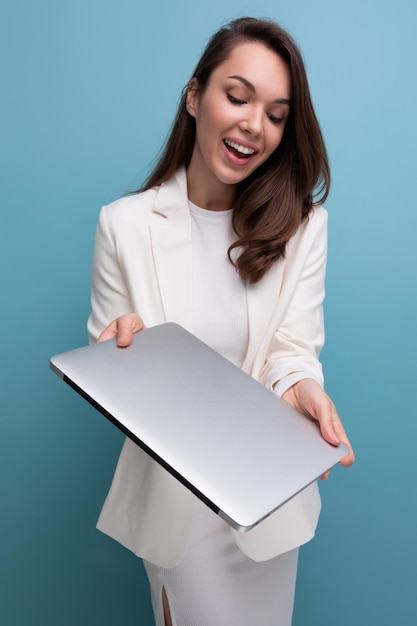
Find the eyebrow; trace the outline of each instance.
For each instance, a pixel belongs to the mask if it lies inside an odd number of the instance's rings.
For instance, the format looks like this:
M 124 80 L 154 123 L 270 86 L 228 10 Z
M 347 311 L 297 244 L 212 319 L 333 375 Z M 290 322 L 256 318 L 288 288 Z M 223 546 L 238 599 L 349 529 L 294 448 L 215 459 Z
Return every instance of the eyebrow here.
M 248 88 L 252 93 L 256 93 L 256 89 L 255 87 L 252 83 L 242 76 L 238 75 L 233 75 L 228 77 L 228 78 L 236 80 L 240 82 Z M 291 103 L 290 99 L 284 98 L 279 98 L 275 100 L 274 99 L 274 103 L 279 104 L 285 104 L 289 106 L 290 106 Z

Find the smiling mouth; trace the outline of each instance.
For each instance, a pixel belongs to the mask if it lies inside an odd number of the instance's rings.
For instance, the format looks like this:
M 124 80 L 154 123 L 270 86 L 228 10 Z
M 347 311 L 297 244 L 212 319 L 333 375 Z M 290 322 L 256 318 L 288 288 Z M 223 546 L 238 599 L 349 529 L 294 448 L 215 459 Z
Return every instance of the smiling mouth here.
M 250 157 L 255 153 L 254 149 L 248 147 L 226 139 L 224 140 L 224 144 L 229 151 L 233 154 L 239 158 L 246 159 Z

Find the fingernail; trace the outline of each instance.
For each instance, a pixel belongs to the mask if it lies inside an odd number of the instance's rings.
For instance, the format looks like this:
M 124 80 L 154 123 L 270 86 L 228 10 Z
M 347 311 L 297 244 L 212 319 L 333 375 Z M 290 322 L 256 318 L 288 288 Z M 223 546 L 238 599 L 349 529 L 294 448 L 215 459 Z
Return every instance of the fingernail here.
M 334 430 L 332 432 L 332 438 L 335 444 L 338 445 L 341 443 L 339 438 Z

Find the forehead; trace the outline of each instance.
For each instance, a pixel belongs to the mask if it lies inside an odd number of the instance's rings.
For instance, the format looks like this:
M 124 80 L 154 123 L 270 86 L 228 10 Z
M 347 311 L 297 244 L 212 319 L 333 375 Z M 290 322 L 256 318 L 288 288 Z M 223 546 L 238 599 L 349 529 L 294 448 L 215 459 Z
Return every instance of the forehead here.
M 210 80 L 223 80 L 231 76 L 237 75 L 242 76 L 253 84 L 257 90 L 261 88 L 267 88 L 279 91 L 279 97 L 290 97 L 291 89 L 291 81 L 289 69 L 287 63 L 275 52 L 260 42 L 243 42 L 235 46 L 226 60 L 218 66 L 211 75 Z

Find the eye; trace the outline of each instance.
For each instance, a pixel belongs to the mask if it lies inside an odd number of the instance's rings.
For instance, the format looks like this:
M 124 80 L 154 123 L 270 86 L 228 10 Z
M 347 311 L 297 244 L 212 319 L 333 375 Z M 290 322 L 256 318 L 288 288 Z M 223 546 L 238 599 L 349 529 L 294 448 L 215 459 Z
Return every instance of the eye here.
M 240 99 L 233 96 L 230 93 L 226 93 L 226 95 L 228 99 L 232 104 L 237 105 L 242 105 L 248 103 L 244 100 Z
M 284 118 L 281 117 L 281 118 L 274 115 L 270 113 L 267 114 L 267 115 L 271 122 L 274 124 L 278 125 L 283 123 L 284 119 Z

